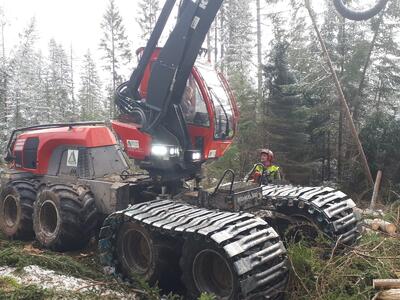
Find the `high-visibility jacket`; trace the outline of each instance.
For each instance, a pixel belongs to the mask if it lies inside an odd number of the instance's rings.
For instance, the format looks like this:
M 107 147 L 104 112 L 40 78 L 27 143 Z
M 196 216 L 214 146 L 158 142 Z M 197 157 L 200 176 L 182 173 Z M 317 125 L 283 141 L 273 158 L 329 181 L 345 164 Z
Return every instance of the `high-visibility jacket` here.
M 281 179 L 280 172 L 280 167 L 275 165 L 271 165 L 267 167 L 264 167 L 260 165 L 257 165 L 255 171 L 255 173 L 258 173 L 258 176 L 255 176 L 255 178 L 260 177 L 265 171 L 265 176 L 266 176 L 268 181 L 270 182 L 274 180 L 279 180 Z

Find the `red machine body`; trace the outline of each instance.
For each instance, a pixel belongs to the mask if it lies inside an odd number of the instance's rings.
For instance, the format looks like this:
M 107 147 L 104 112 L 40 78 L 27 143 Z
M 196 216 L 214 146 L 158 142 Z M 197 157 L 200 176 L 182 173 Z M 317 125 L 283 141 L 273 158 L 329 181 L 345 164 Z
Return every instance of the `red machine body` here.
M 232 143 L 237 130 L 239 114 L 234 96 L 222 74 L 217 72 L 209 63 L 198 62 L 193 68 L 187 84 L 187 90 L 191 91 L 192 95 L 192 99 L 188 99 L 187 104 L 185 109 L 185 98 L 182 105 L 181 105 L 185 115 L 185 120 L 193 148 L 202 152 L 202 161 L 222 157 Z M 129 157 L 138 160 L 145 160 L 151 156 L 152 138 L 149 134 L 141 131 L 141 126 L 137 124 L 113 121 L 112 126 L 119 138 L 125 146 L 125 150 Z M 152 65 L 157 59 L 161 49 L 157 48 L 154 52 L 146 69 L 139 90 L 141 97 L 146 100 L 149 77 L 150 79 Z M 221 132 L 228 121 L 229 123 L 229 133 Z M 140 57 L 143 47 L 136 52 Z M 184 98 L 188 96 L 185 93 Z
M 56 148 L 63 146 L 67 146 L 73 148 L 88 148 L 105 147 L 115 145 L 117 142 L 113 133 L 105 126 L 80 126 L 72 127 L 64 127 L 27 131 L 20 134 L 15 141 L 13 149 L 13 155 L 16 159 L 12 162 L 17 170 L 26 171 L 38 175 L 44 175 L 48 174 L 49 163 L 52 155 Z

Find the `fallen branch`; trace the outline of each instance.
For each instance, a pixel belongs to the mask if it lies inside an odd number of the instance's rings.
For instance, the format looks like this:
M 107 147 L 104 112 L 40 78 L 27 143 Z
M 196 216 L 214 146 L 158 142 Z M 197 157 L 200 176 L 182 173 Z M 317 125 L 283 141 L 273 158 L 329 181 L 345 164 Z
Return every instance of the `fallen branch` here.
M 381 256 L 383 257 L 376 256 L 372 256 L 356 250 L 353 250 L 352 252 L 357 255 L 359 255 L 367 258 L 374 259 L 383 259 L 383 260 L 387 259 L 389 260 L 400 259 L 400 256 Z
M 310 292 L 303 281 L 302 280 L 301 278 L 296 271 L 292 261 L 289 256 L 288 259 L 291 265 L 293 272 L 297 278 L 300 282 L 300 283 L 305 291 L 306 291 L 309 296 L 311 296 L 311 293 Z

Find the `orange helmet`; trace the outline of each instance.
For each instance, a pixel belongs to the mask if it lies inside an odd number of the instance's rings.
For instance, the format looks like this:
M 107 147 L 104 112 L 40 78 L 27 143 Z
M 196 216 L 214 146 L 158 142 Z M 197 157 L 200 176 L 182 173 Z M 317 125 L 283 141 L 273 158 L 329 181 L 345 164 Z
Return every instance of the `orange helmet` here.
M 260 151 L 260 155 L 263 154 L 263 153 L 268 155 L 269 156 L 269 160 L 272 161 L 274 158 L 274 154 L 271 150 L 267 149 L 261 149 Z

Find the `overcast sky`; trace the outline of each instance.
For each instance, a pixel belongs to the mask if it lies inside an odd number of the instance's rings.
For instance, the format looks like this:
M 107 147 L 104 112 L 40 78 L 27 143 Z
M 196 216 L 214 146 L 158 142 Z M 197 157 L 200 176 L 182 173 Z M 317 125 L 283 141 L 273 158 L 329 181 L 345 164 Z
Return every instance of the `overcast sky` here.
M 89 48 L 96 58 L 100 60 L 102 53 L 99 49 L 99 43 L 102 36 L 102 32 L 100 26 L 104 14 L 110 0 L 0 0 L 0 5 L 3 9 L 8 24 L 5 29 L 5 33 L 6 39 L 5 44 L 8 51 L 18 42 L 18 36 L 28 24 L 32 17 L 36 17 L 36 26 L 39 39 L 38 45 L 45 56 L 47 52 L 49 40 L 53 38 L 59 43 L 61 43 L 68 52 L 72 44 L 75 63 L 77 66 L 84 54 Z M 120 11 L 129 39 L 132 43 L 132 51 L 144 45 L 144 42 L 139 40 L 139 35 L 140 29 L 136 21 L 138 13 L 137 0 L 115 0 L 116 5 Z M 264 47 L 268 44 L 271 33 L 271 26 L 267 20 L 264 24 Z M 281 11 L 289 8 L 279 5 L 271 9 Z M 320 0 L 314 0 L 314 6 L 320 6 Z M 134 66 L 128 67 L 131 70 Z M 254 48 L 252 44 L 249 48 Z M 270 12 L 271 8 L 267 11 Z
M 49 40 L 53 38 L 67 49 L 72 45 L 75 55 L 80 56 L 90 48 L 93 52 L 98 51 L 100 39 L 102 35 L 100 28 L 100 24 L 109 0 L 6 0 L 0 0 L 0 4 L 4 11 L 8 24 L 6 28 L 6 44 L 8 51 L 12 45 L 16 43 L 18 35 L 27 25 L 32 17 L 36 17 L 36 22 L 39 39 L 39 47 L 46 51 Z M 128 34 L 131 40 L 137 40 L 138 26 L 135 20 L 137 13 L 136 0 L 115 0 L 116 4 L 120 11 Z

